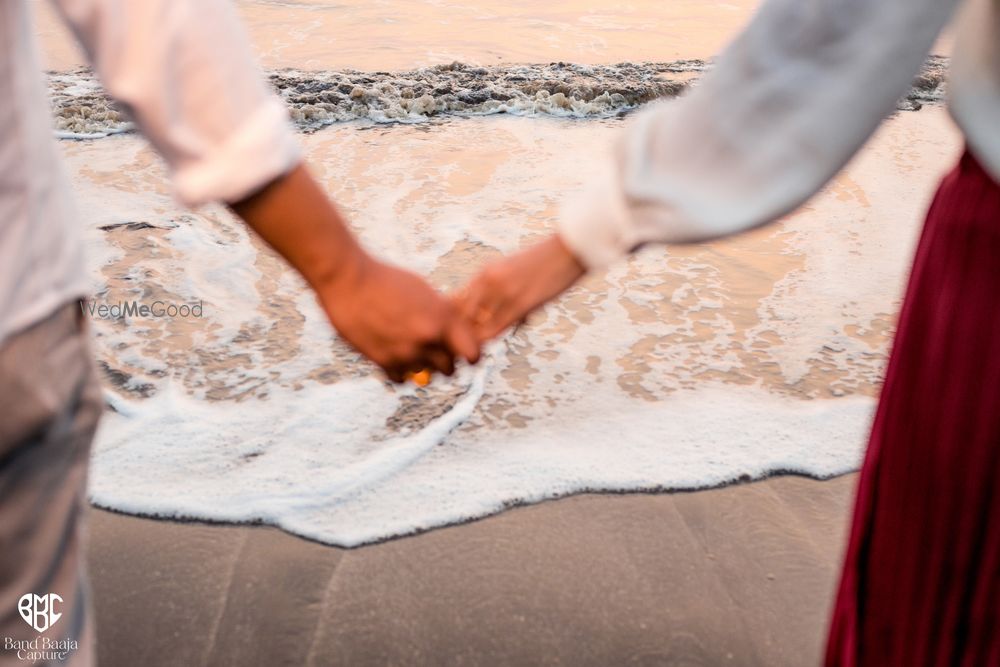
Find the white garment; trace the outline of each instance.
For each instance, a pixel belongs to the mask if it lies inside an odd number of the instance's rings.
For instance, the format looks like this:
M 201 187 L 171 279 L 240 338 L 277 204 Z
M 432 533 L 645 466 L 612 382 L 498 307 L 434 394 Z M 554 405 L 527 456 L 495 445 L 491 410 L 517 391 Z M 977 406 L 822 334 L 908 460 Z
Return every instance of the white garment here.
M 821 188 L 859 149 L 908 88 L 938 36 L 962 2 L 958 0 L 769 0 L 690 94 L 678 100 L 659 103 L 637 114 L 616 146 L 614 156 L 581 196 L 566 201 L 561 210 L 558 230 L 570 248 L 590 268 L 600 268 L 646 242 L 695 242 L 732 234 L 769 222 L 799 206 Z M 993 176 L 1000 180 L 1000 0 L 966 0 L 959 22 L 949 81 L 949 106 L 971 149 Z
M 237 201 L 295 166 L 300 160 L 299 148 L 282 102 L 271 92 L 256 65 L 248 39 L 231 3 L 226 0 L 51 0 L 86 50 L 106 90 L 129 110 L 137 125 L 168 163 L 177 197 L 189 206 L 211 201 Z M 53 137 L 46 85 L 38 62 L 27 0 L 0 0 L 0 340 L 44 318 L 60 305 L 89 292 L 82 261 L 81 230 Z

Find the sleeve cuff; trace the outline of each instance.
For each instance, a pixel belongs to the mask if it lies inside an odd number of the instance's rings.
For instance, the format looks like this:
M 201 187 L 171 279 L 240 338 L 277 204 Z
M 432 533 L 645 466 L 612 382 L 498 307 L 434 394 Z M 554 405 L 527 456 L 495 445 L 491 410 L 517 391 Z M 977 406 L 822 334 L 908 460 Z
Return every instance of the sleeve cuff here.
M 186 206 L 195 206 L 213 201 L 236 202 L 248 196 L 279 176 L 291 170 L 302 159 L 299 145 L 289 124 L 287 111 L 282 101 L 272 97 L 237 128 L 224 143 L 210 151 L 202 158 L 184 165 L 174 172 L 173 181 L 176 195 Z
M 635 246 L 629 226 L 630 215 L 620 185 L 613 160 L 605 157 L 605 165 L 590 179 L 579 194 L 566 199 L 561 206 L 557 225 L 559 235 L 576 257 L 591 271 L 603 269 L 615 261 L 627 255 Z

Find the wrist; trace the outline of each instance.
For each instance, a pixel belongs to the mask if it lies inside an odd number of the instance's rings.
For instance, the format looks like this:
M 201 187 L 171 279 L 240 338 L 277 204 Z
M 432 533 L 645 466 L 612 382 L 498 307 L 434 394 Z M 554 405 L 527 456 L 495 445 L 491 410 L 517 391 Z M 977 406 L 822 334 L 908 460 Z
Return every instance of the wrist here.
M 570 284 L 574 282 L 586 273 L 586 267 L 569 246 L 559 233 L 555 233 L 549 240 L 553 247 L 553 253 L 557 260 L 557 266 L 563 278 Z
M 586 271 L 585 267 L 558 235 L 554 234 L 536 247 L 537 254 L 532 262 L 534 268 L 532 281 L 533 289 L 527 290 L 523 296 L 525 309 L 533 309 L 554 298 L 574 284 Z
M 335 258 L 330 258 L 321 265 L 302 271 L 307 281 L 314 290 L 320 293 L 335 293 L 341 295 L 349 294 L 355 292 L 363 282 L 365 275 L 374 261 L 359 245 L 352 243 L 350 247 L 340 249 Z
M 544 255 L 539 267 L 540 274 L 536 284 L 544 290 L 544 294 L 539 295 L 545 302 L 572 286 L 586 271 L 585 267 L 574 254 L 558 234 L 554 234 L 543 243 Z

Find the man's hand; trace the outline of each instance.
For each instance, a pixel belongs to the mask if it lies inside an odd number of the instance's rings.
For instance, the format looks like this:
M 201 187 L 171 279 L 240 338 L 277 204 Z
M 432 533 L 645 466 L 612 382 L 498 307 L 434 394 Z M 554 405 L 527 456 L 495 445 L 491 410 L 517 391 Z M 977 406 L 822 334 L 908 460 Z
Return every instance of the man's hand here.
M 479 348 L 469 324 L 458 317 L 455 307 L 417 276 L 382 263 L 368 256 L 351 234 L 339 212 L 304 166 L 300 165 L 250 197 L 231 206 L 262 238 L 300 272 L 316 293 L 332 324 L 349 343 L 384 369 L 390 379 L 402 383 L 408 374 L 431 368 L 447 374 L 453 373 L 455 356 L 461 356 L 473 364 L 479 359 Z
M 333 280 L 317 289 L 317 295 L 332 324 L 351 345 L 382 368 L 393 381 L 403 382 L 409 373 L 416 373 L 423 369 L 434 369 L 448 375 L 454 373 L 454 356 L 460 356 L 475 364 L 479 357 L 479 346 L 469 325 L 459 316 L 457 308 L 416 275 L 363 256 L 357 264 L 346 269 Z
M 541 243 L 488 265 L 460 292 L 454 298 L 464 317 L 471 323 L 480 342 L 494 337 L 508 327 L 525 319 L 531 312 L 565 291 L 585 273 L 585 268 L 556 234 Z

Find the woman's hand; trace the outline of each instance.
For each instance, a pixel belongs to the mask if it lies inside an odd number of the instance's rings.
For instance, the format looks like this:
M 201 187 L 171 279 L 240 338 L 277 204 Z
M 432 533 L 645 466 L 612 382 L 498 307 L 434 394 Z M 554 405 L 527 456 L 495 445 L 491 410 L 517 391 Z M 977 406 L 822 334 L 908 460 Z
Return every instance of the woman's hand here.
M 494 337 L 508 327 L 525 319 L 531 312 L 562 293 L 584 275 L 586 269 L 556 234 L 541 243 L 487 265 L 454 299 L 466 320 L 471 324 L 480 342 Z

